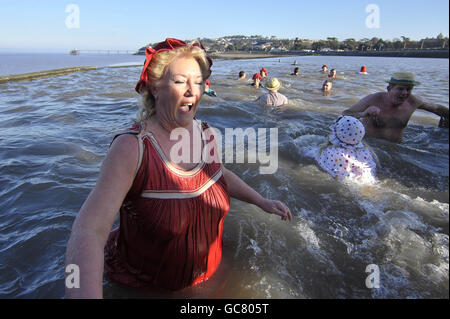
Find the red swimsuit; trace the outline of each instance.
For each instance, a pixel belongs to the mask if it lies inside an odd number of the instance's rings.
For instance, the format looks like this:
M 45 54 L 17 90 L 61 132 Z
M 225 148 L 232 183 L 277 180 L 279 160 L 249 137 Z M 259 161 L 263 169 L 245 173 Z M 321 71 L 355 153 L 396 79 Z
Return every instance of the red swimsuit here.
M 137 135 L 140 146 L 140 162 L 134 182 L 125 199 L 120 210 L 120 228 L 111 232 L 105 248 L 105 274 L 114 281 L 130 286 L 150 286 L 175 290 L 191 286 L 208 279 L 218 267 L 221 262 L 223 221 L 229 209 L 229 191 L 219 163 L 215 162 L 209 164 L 203 161 L 190 171 L 179 170 L 170 164 L 153 135 L 140 129 L 137 125 L 131 133 Z M 207 123 L 202 123 L 202 131 L 208 128 Z

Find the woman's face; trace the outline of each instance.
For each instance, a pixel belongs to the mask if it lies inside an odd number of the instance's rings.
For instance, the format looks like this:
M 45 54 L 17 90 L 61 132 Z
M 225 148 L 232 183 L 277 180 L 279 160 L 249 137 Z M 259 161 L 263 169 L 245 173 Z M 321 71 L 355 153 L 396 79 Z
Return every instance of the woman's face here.
M 166 126 L 173 127 L 185 127 L 191 124 L 196 112 L 204 90 L 204 84 L 203 77 L 200 66 L 194 58 L 188 57 L 176 57 L 168 66 L 166 72 L 160 82 L 158 87 L 154 88 L 153 92 L 156 102 L 155 106 L 158 119 L 163 122 Z

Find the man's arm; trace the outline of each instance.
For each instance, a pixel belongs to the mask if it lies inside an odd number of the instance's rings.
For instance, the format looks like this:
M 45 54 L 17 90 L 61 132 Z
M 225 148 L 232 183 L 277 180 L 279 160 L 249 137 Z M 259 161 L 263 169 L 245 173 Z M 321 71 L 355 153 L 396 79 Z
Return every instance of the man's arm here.
M 441 105 L 430 103 L 431 102 L 426 102 L 419 100 L 421 102 L 419 107 L 417 108 L 422 109 L 431 112 L 441 117 L 439 124 L 439 127 L 449 127 L 449 108 L 446 107 Z
M 449 126 L 449 108 L 441 105 L 428 102 L 425 102 L 417 98 L 416 99 L 419 104 L 419 105 L 418 109 L 422 109 L 429 112 L 433 113 L 441 117 L 439 124 L 439 127 L 444 127 L 448 128 Z
M 378 103 L 376 103 L 378 99 L 378 95 L 377 93 L 366 96 L 350 108 L 343 111 L 342 114 L 348 116 L 352 116 L 356 118 L 361 118 L 369 116 L 376 116 L 379 114 L 380 110 L 377 106 L 373 106 Z

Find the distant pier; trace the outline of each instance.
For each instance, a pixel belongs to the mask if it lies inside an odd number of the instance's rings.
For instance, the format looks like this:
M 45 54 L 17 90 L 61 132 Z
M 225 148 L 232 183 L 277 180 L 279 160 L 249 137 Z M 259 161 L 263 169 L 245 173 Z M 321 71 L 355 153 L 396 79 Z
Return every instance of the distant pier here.
M 124 50 L 104 49 L 98 49 L 100 50 L 92 49 L 74 49 L 69 52 L 70 55 L 78 55 L 81 53 L 98 53 L 117 54 L 135 54 L 136 52 L 137 51 L 131 50 Z

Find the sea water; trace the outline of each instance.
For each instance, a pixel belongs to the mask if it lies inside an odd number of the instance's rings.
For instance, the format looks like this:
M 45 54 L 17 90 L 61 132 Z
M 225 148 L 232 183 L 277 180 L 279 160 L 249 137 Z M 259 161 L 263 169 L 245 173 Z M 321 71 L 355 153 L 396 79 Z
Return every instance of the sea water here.
M 320 145 L 326 142 L 330 126 L 340 113 L 368 94 L 386 90 L 386 81 L 394 71 L 412 71 L 421 83 L 412 92 L 422 99 L 449 107 L 449 63 L 447 59 L 386 58 L 380 57 L 319 57 L 315 56 L 215 61 L 210 82 L 218 97 L 203 97 L 197 116 L 222 132 L 227 128 L 278 128 L 278 170 L 273 174 L 260 174 L 258 163 L 230 163 L 225 165 L 265 197 L 285 201 L 294 215 L 291 224 L 265 213 L 253 205 L 233 200 L 224 224 L 224 258 L 218 272 L 204 284 L 172 294 L 164 295 L 127 289 L 104 278 L 104 294 L 105 298 L 146 297 L 211 298 L 448 298 L 449 173 L 449 130 L 436 127 L 440 117 L 417 110 L 406 128 L 403 141 L 397 144 L 381 140 L 366 139 L 380 160 L 376 185 L 346 184 L 335 180 L 318 168 L 313 158 Z M 0 84 L 0 246 L 0 298 L 64 298 L 64 258 L 72 224 L 82 204 L 95 184 L 101 163 L 116 132 L 128 127 L 137 116 L 139 100 L 134 88 L 141 71 L 139 67 L 94 70 L 35 80 Z M 275 109 L 258 105 L 255 100 L 264 91 L 235 80 L 240 70 L 246 71 L 248 78 L 262 67 L 282 81 L 281 92 L 290 99 L 289 105 Z M 324 96 L 319 90 L 326 76 L 319 72 L 323 63 L 338 70 L 331 95 Z M 367 285 L 370 264 L 378 266 L 379 288 Z M 291 76 L 294 59 L 300 69 L 300 77 Z M 366 65 L 369 75 L 358 74 L 361 65 Z M 112 63 L 125 63 L 133 60 L 122 59 Z

